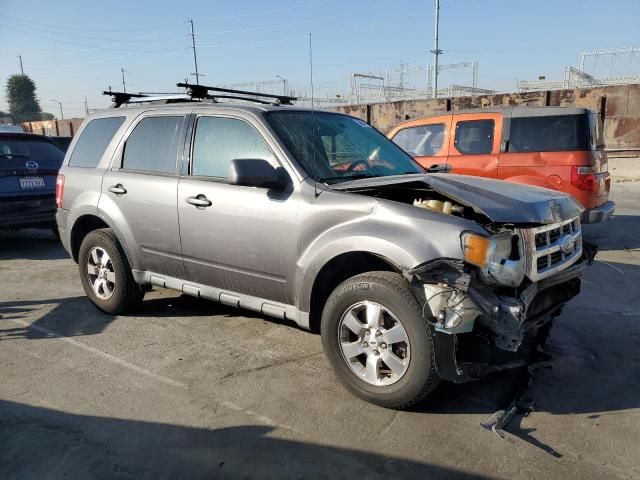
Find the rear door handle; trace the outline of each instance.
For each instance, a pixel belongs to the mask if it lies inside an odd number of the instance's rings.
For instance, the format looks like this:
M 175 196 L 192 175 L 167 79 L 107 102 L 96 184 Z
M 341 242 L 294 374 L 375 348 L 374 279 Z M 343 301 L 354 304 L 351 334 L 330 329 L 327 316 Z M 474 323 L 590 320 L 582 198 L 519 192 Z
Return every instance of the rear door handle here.
M 123 186 L 122 184 L 118 183 L 118 184 L 114 186 L 108 187 L 108 191 L 117 195 L 123 195 L 127 193 L 127 191 Z
M 197 207 L 201 209 L 208 207 L 212 205 L 212 202 L 208 200 L 206 196 L 203 194 L 199 194 L 199 195 L 186 198 L 186 202 Z

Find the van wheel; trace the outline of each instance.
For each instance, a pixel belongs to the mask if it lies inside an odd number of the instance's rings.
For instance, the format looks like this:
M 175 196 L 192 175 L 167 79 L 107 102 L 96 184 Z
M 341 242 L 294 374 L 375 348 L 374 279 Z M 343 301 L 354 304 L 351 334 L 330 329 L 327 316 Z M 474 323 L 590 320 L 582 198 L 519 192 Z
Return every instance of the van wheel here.
M 321 334 L 324 351 L 342 384 L 355 395 L 367 401 L 384 407 L 400 409 L 407 408 L 421 400 L 434 390 L 439 380 L 436 373 L 432 338 L 429 324 L 423 316 L 421 307 L 406 281 L 397 273 L 381 271 L 357 275 L 340 284 L 329 297 L 324 308 L 321 321 Z
M 91 232 L 83 239 L 79 252 L 79 269 L 81 282 L 86 294 L 99 309 L 110 314 L 120 314 L 132 309 L 141 302 L 144 295 L 142 288 L 134 281 L 128 261 L 116 237 L 110 229 L 99 229 Z

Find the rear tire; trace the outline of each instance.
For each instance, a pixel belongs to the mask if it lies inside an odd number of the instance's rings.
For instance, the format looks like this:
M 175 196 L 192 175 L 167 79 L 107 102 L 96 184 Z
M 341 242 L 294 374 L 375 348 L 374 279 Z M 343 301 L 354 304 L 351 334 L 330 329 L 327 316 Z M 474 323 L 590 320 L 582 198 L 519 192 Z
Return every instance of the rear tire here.
M 144 296 L 144 290 L 134 281 L 129 263 L 119 242 L 110 229 L 99 229 L 91 232 L 83 239 L 79 252 L 78 261 L 81 282 L 86 294 L 95 306 L 103 312 L 116 315 L 130 311 L 140 303 Z
M 439 381 L 435 368 L 434 351 L 430 326 L 422 313 L 421 306 L 403 276 L 393 272 L 379 271 L 354 276 L 338 286 L 329 297 L 324 307 L 321 323 L 321 334 L 324 351 L 342 384 L 352 393 L 362 399 L 380 406 L 397 409 L 408 408 L 421 400 L 434 390 Z

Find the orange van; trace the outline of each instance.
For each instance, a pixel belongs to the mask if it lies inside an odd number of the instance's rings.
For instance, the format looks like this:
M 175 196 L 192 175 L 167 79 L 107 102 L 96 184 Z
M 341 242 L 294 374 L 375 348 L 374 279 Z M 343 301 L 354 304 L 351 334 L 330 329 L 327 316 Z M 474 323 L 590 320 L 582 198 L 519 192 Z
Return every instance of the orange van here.
M 598 114 L 583 108 L 549 107 L 502 107 L 451 112 L 405 122 L 397 126 L 387 136 L 412 155 L 424 167 L 432 171 L 450 171 L 454 173 L 494 178 L 562 191 L 573 196 L 585 207 L 582 223 L 599 223 L 611 217 L 616 205 L 608 200 L 610 177 L 604 148 L 601 122 Z

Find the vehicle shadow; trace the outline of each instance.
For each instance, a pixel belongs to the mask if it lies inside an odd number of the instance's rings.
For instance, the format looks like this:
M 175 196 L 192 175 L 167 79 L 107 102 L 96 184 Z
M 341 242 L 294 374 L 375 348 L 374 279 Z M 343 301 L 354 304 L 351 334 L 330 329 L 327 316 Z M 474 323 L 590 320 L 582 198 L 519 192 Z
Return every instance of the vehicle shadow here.
M 30 478 L 151 478 L 155 479 L 272 478 L 354 478 L 381 479 L 396 478 L 437 479 L 441 478 L 476 479 L 487 477 L 445 467 L 360 451 L 282 438 L 281 434 L 273 435 L 274 427 L 247 425 L 215 429 L 190 427 L 172 424 L 75 414 L 8 401 L 0 401 L 0 477 L 7 480 Z
M 56 260 L 69 258 L 69 254 L 64 249 L 60 242 L 50 230 L 28 229 L 27 230 L 0 232 L 0 260 L 16 260 L 20 259 L 33 260 Z

